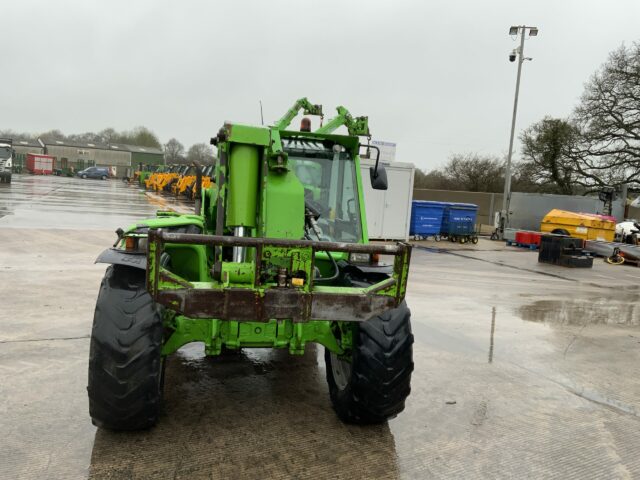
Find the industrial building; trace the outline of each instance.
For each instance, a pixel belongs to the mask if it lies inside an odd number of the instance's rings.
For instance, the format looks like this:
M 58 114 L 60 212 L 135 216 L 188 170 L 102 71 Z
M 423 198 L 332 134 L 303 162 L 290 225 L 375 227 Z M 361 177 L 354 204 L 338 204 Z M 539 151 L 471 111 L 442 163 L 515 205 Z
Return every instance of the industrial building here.
M 34 154 L 44 154 L 44 147 L 39 143 L 37 139 L 29 139 L 23 138 L 21 139 L 13 139 L 13 147 L 16 153 L 14 164 L 14 171 L 19 172 L 23 171 L 26 165 L 27 154 L 31 153 Z
M 89 142 L 77 142 L 41 137 L 38 141 L 44 152 L 38 152 L 53 156 L 56 160 L 56 167 L 76 171 L 92 166 L 98 166 L 111 167 L 116 177 L 122 177 L 128 167 L 135 166 L 141 163 L 146 164 L 162 164 L 164 159 L 162 150 L 150 147 L 144 147 L 121 144 L 100 144 Z

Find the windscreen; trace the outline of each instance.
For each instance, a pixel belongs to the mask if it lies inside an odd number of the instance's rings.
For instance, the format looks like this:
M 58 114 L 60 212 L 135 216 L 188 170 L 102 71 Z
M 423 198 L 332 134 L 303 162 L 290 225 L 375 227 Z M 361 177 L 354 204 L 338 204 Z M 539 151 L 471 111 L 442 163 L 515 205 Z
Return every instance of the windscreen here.
M 0 146 L 0 159 L 7 159 L 11 157 L 12 153 L 12 149 L 8 147 Z
M 289 155 L 289 160 L 294 172 L 305 188 L 305 201 L 321 214 L 317 221 L 322 232 L 321 241 L 357 242 L 362 239 L 362 230 L 359 205 L 355 161 L 341 146 L 328 146 L 322 143 L 303 140 L 284 140 L 284 146 Z

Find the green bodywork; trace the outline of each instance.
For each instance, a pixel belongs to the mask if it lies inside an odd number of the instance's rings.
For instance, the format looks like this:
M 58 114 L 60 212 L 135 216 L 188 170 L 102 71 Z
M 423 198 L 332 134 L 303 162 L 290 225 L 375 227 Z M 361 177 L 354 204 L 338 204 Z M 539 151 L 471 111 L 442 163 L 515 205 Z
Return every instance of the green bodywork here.
M 164 306 L 165 336 L 162 353 L 167 356 L 189 342 L 204 342 L 207 355 L 219 355 L 223 348 L 260 347 L 287 348 L 291 354 L 303 354 L 307 343 L 315 342 L 344 357 L 349 357 L 357 323 L 400 304 L 405 295 L 411 247 L 403 244 L 379 247 L 368 245 L 368 240 L 359 157 L 359 135 L 369 135 L 366 117 L 353 118 L 345 111 L 337 110 L 350 135 L 333 135 L 339 121 L 334 121 L 314 133 L 285 130 L 301 109 L 308 114 L 322 115 L 322 107 L 301 99 L 273 127 L 224 124 L 216 139 L 219 159 L 215 168 L 215 183 L 201 194 L 196 214 L 184 215 L 163 211 L 154 218 L 140 221 L 125 230 L 116 249 L 123 250 L 127 236 L 135 236 L 138 254 L 147 253 L 147 288 L 155 300 Z M 343 269 L 355 247 L 365 254 L 374 250 L 394 255 L 393 274 L 365 285 L 346 282 L 344 275 L 331 279 L 338 265 Z M 310 236 L 305 198 L 332 205 L 320 216 L 323 238 Z M 296 171 L 309 177 L 303 184 Z

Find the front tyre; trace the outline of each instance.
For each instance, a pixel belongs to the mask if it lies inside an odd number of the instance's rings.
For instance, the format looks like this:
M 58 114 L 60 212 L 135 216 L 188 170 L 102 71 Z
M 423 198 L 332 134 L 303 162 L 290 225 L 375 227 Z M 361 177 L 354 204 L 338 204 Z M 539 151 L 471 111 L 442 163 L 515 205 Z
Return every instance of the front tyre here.
M 410 322 L 410 311 L 404 301 L 400 306 L 359 324 L 354 335 L 354 344 L 352 357 L 350 362 L 325 349 L 326 373 L 332 405 L 341 420 L 348 423 L 363 424 L 381 423 L 394 417 L 404 409 L 406 399 L 410 392 L 410 382 L 413 369 L 412 350 L 413 339 Z
M 107 268 L 100 289 L 95 311 L 90 347 L 88 381 L 89 409 L 93 424 L 99 427 L 114 430 L 136 430 L 148 428 L 155 424 L 159 415 L 162 391 L 163 363 L 161 356 L 163 330 L 161 314 L 145 287 L 145 270 L 115 265 Z

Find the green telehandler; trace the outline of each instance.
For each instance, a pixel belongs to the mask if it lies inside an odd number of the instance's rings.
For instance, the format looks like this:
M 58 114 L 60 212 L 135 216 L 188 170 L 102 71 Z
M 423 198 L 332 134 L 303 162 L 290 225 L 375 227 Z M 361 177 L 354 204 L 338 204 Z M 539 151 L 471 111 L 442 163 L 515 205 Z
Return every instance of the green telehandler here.
M 166 357 L 190 342 L 203 342 L 205 355 L 218 355 L 243 348 L 285 348 L 293 355 L 302 355 L 309 342 L 324 345 L 329 395 L 336 414 L 345 422 L 361 424 L 380 423 L 403 411 L 413 368 L 410 312 L 404 301 L 412 247 L 404 243 L 370 245 L 368 239 L 359 156 L 362 148 L 376 149 L 360 143 L 360 137 L 370 138 L 367 117 L 352 117 L 344 107 L 338 107 L 338 116 L 314 132 L 288 130 L 290 123 L 302 110 L 305 115 L 322 115 L 322 107 L 302 98 L 274 126 L 251 126 L 227 122 L 211 141 L 219 150 L 212 186 L 200 191 L 202 171 L 197 167 L 195 214 L 183 215 L 159 210 L 157 216 L 116 231 L 118 240 L 95 261 L 109 264 L 101 284 L 95 310 L 90 346 L 88 389 L 90 415 L 95 426 L 115 430 L 147 429 L 157 422 L 160 410 Z M 374 189 L 388 189 L 385 169 L 377 160 L 367 176 Z M 347 136 L 332 133 L 340 126 L 346 126 Z M 390 263 L 379 263 L 380 255 Z

